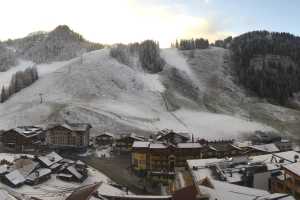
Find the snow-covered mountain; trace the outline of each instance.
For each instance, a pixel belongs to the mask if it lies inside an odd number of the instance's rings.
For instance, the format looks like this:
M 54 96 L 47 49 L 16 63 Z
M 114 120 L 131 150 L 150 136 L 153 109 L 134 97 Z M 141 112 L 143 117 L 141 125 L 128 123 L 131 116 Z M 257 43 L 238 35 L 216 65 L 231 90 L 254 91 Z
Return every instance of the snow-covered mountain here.
M 64 25 L 60 25 L 50 32 L 36 32 L 29 35 L 23 38 L 14 40 L 10 40 L 4 43 L 6 45 L 15 51 L 18 56 L 24 59 L 30 60 L 36 63 L 46 63 L 56 61 L 61 61 L 70 59 L 78 56 L 85 52 L 96 49 L 102 48 L 103 45 L 95 43 L 90 42 L 86 40 L 79 34 L 71 30 L 68 26 Z
M 87 52 L 72 59 L 58 62 L 36 64 L 41 78 L 32 85 L 16 94 L 0 106 L 0 130 L 21 125 L 38 124 L 43 124 L 51 122 L 90 122 L 96 131 L 110 131 L 115 133 L 134 132 L 145 134 L 166 128 L 194 133 L 195 137 L 218 138 L 228 138 L 237 137 L 258 130 L 275 130 L 296 136 L 300 119 L 299 111 L 269 104 L 260 99 L 247 96 L 246 92 L 233 81 L 229 51 L 222 48 L 212 47 L 208 49 L 188 51 L 179 51 L 175 49 L 161 49 L 161 55 L 167 63 L 162 72 L 150 74 L 135 66 L 124 65 L 111 57 L 109 48 Z M 0 84 L 7 84 L 10 75 L 18 69 L 23 69 L 34 64 L 32 61 L 23 58 L 18 65 L 6 72 L 0 73 Z M 40 103 L 40 95 L 43 99 L 43 103 Z

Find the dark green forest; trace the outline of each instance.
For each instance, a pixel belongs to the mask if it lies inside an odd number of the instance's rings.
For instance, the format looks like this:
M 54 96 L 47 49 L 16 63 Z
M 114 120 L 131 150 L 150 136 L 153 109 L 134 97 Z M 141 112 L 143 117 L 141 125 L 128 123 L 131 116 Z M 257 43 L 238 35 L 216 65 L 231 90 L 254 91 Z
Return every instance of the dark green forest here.
M 230 44 L 230 48 L 233 53 L 233 58 L 236 64 L 236 71 L 240 82 L 247 88 L 255 92 L 259 97 L 266 98 L 273 102 L 283 105 L 285 105 L 290 97 L 296 92 L 300 91 L 300 37 L 298 37 L 288 33 L 284 33 L 263 31 L 254 31 L 235 37 Z
M 200 38 L 196 38 L 198 39 L 186 39 L 176 40 L 175 44 L 172 43 L 171 46 L 181 50 L 186 50 L 201 49 L 205 49 L 209 47 L 209 41 L 206 39 Z

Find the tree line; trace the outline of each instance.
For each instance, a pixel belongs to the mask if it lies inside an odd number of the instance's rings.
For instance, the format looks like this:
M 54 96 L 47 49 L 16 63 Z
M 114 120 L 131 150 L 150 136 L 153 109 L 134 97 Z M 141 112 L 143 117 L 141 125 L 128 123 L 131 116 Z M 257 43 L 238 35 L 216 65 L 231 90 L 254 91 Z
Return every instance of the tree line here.
M 6 71 L 17 64 L 17 61 L 15 52 L 12 50 L 7 48 L 7 46 L 1 42 L 0 43 L 0 72 L 2 72 Z
M 178 41 L 178 40 L 173 44 L 172 42 L 171 46 L 172 48 L 176 48 L 182 50 L 186 50 L 201 49 L 205 49 L 209 47 L 209 41 L 207 39 L 199 38 L 195 39 L 191 38 L 193 39 L 182 39 Z
M 131 66 L 129 65 L 133 64 L 131 60 L 132 56 L 137 56 L 143 69 L 150 73 L 157 73 L 163 70 L 163 66 L 165 65 L 165 61 L 161 58 L 160 53 L 159 43 L 155 41 L 151 40 L 146 40 L 140 43 L 133 43 L 126 45 L 122 44 L 118 44 L 112 47 L 110 51 L 110 56 L 122 63 Z
M 35 82 L 39 77 L 38 72 L 36 67 L 29 67 L 23 71 L 19 71 L 14 74 L 13 75 L 8 86 L 2 86 L 0 98 L 0 102 L 2 103 L 9 99 L 11 96 L 23 89 L 29 86 Z
M 288 99 L 293 96 L 293 93 L 300 91 L 300 38 L 289 33 L 272 32 L 264 31 L 255 31 L 244 34 L 233 39 L 230 45 L 236 65 L 236 70 L 239 80 L 243 84 L 249 89 L 255 92 L 259 96 L 269 99 L 283 105 L 287 103 Z
M 232 36 L 230 36 L 228 37 L 223 40 L 216 40 L 213 45 L 214 46 L 228 49 L 229 47 L 230 49 L 230 45 L 233 39 Z

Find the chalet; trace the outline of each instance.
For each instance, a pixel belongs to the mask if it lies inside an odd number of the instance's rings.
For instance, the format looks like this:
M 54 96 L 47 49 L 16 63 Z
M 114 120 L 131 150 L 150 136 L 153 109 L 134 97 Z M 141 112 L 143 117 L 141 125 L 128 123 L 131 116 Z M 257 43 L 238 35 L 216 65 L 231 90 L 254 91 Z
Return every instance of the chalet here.
M 191 159 L 202 158 L 203 154 L 202 155 L 203 146 L 198 143 L 184 143 L 172 144 L 162 143 L 142 142 L 138 141 L 134 143 L 132 149 L 132 167 L 135 172 L 139 175 L 145 175 L 147 172 L 154 176 L 163 175 L 171 176 L 174 175 L 174 171 L 176 167 L 186 167 L 186 159 Z
M 95 139 L 96 144 L 103 146 L 106 145 L 111 145 L 113 144 L 115 139 L 115 135 L 111 133 L 105 132 L 106 133 L 101 133 L 101 134 L 96 136 Z
M 44 141 L 44 132 L 43 128 L 34 126 L 21 126 L 23 127 L 19 127 L 12 129 L 8 130 L 2 133 L 2 141 L 4 146 L 14 150 L 14 151 L 19 152 L 24 152 L 33 151 L 37 148 L 38 148 L 40 144 Z
M 131 151 L 133 143 L 136 141 L 145 141 L 145 138 L 141 136 L 136 135 L 135 133 L 130 133 L 132 134 L 124 134 L 120 135 L 116 141 L 115 148 L 116 151 L 123 152 L 127 152 Z
M 175 132 L 173 130 L 166 129 L 159 131 L 154 137 L 154 139 L 157 141 L 171 143 L 175 144 L 180 143 L 184 143 L 189 141 L 190 139 L 190 135 L 189 133 Z
M 278 192 L 287 193 L 291 194 L 298 200 L 300 199 L 300 164 L 299 162 L 295 162 L 288 165 L 284 165 L 280 175 L 276 176 L 272 176 L 274 177 L 271 179 L 271 191 L 274 192 Z
M 48 126 L 46 133 L 47 143 L 51 148 L 56 149 L 73 149 L 84 150 L 88 147 L 90 138 L 90 133 L 91 125 L 89 124 L 78 123 L 76 124 L 53 124 Z

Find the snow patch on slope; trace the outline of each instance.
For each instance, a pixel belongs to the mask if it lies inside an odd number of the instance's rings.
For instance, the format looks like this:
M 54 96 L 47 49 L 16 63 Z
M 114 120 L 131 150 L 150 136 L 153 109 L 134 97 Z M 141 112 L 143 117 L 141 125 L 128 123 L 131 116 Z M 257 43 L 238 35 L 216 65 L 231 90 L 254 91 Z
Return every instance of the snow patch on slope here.
M 37 65 L 31 61 L 25 60 L 20 59 L 18 62 L 18 65 L 9 69 L 9 70 L 4 72 L 0 72 L 0 86 L 8 86 L 11 79 L 12 75 L 19 71 L 23 71 L 28 68 L 33 66 L 37 67 L 40 78 L 41 77 L 48 74 L 53 72 L 57 70 L 67 64 L 70 61 L 55 62 L 48 64 L 41 64 Z
M 142 73 L 140 76 L 140 77 L 144 82 L 147 87 L 152 91 L 157 92 L 163 92 L 165 91 L 165 87 L 164 86 L 159 79 L 159 75 L 157 74 L 150 74 Z
M 182 71 L 186 72 L 189 76 L 193 76 L 192 72 L 185 59 L 184 58 L 177 49 L 173 49 L 174 48 L 170 49 L 165 49 L 161 51 L 162 56 L 168 64 Z

